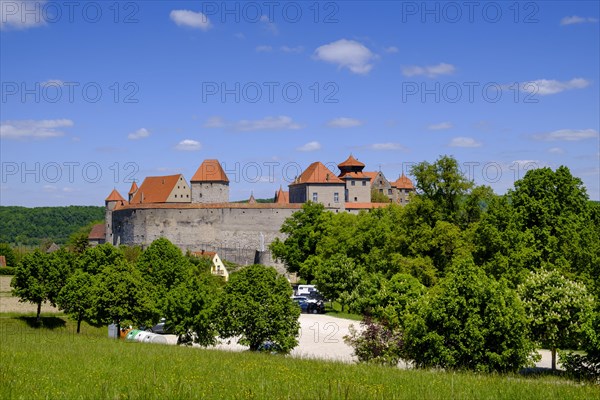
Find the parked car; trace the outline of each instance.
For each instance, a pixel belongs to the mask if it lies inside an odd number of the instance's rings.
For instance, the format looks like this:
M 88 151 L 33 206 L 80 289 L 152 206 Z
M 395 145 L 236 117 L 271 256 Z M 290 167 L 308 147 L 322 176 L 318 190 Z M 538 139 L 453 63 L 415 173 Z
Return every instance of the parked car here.
M 167 323 L 165 318 L 161 318 L 159 322 L 155 325 L 151 327 L 142 326 L 138 329 L 159 334 L 168 334 L 172 333 L 172 329 Z
M 311 299 L 305 296 L 293 296 L 292 299 L 298 304 L 301 309 L 301 312 L 306 313 L 310 313 L 314 314 L 321 313 L 325 313 L 325 306 L 324 301 Z

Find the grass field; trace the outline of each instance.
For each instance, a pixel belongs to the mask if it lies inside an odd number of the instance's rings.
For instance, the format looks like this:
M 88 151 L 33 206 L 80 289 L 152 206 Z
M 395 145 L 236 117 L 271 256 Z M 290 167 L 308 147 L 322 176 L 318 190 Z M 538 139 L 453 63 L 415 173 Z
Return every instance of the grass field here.
M 1 314 L 0 322 L 0 399 L 191 399 L 405 399 L 600 399 L 600 386 L 580 385 L 558 377 L 524 377 L 519 375 L 499 376 L 407 370 L 298 359 L 265 354 L 239 353 L 149 344 L 129 343 L 106 338 L 106 328 L 95 328 L 85 325 L 81 335 L 74 334 L 74 324 L 61 315 L 45 315 L 41 327 L 35 327 L 35 317 L 12 314 Z

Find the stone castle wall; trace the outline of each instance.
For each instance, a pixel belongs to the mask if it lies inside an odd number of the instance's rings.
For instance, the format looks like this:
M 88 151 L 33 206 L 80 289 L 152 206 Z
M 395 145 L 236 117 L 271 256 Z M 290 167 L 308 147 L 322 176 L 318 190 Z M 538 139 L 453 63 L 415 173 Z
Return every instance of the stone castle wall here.
M 221 206 L 222 207 L 192 208 L 163 207 L 157 208 L 138 208 L 128 207 L 113 211 L 112 218 L 113 244 L 139 245 L 146 247 L 158 238 L 165 237 L 184 251 L 217 251 L 221 258 L 244 265 L 253 263 L 260 246 L 260 233 L 263 233 L 266 253 L 261 255 L 262 262 L 274 266 L 283 273 L 283 265 L 273 260 L 268 249 L 269 244 L 277 237 L 285 237 L 279 231 L 283 221 L 299 208 L 246 208 Z
M 192 182 L 191 187 L 192 203 L 225 203 L 229 201 L 229 186 L 227 183 L 217 182 Z

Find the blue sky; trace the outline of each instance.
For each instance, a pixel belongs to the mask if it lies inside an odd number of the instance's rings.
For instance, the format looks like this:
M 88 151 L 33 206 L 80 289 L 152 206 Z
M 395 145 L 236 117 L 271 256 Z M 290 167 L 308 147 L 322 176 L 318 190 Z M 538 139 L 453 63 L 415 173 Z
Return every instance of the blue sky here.
M 497 193 L 504 193 L 528 168 L 565 165 L 583 181 L 591 199 L 600 200 L 600 89 L 600 13 L 597 1 L 479 2 L 399 2 L 385 1 L 298 2 L 209 2 L 199 1 L 89 2 L 0 0 L 1 144 L 1 204 L 32 206 L 69 205 L 100 205 L 114 186 L 125 196 L 133 178 L 140 182 L 147 176 L 181 173 L 189 180 L 204 158 L 219 158 L 228 174 L 232 200 L 271 196 L 315 160 L 333 166 L 352 154 L 367 165 L 366 170 L 381 170 L 392 181 L 413 164 L 445 154 L 456 156 L 465 172 L 479 184 L 490 184 Z

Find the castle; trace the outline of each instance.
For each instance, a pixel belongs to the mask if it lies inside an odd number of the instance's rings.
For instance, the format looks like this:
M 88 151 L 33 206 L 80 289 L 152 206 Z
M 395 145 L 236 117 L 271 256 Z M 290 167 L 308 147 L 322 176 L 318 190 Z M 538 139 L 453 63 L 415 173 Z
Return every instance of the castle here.
M 257 203 L 252 195 L 247 203 L 229 203 L 229 180 L 218 160 L 204 160 L 188 183 L 182 174 L 146 177 L 139 187 L 135 181 L 129 191 L 127 201 L 115 188 L 106 199 L 105 224 L 93 228 L 89 238 L 92 244 L 108 242 L 114 245 L 126 244 L 146 246 L 160 237 L 165 237 L 185 251 L 217 251 L 222 258 L 242 264 L 257 262 L 282 267 L 271 258 L 267 246 L 277 237 L 283 238 L 279 231 L 282 223 L 308 201 L 320 203 L 333 212 L 354 212 L 385 206 L 391 202 L 405 204 L 410 201 L 410 195 L 415 189 L 411 181 L 403 174 L 394 182 L 389 182 L 381 172 L 363 172 L 365 165 L 352 156 L 338 165 L 340 172 L 337 176 L 321 162 L 314 162 L 307 168 L 289 185 L 289 191 L 277 190 L 272 203 Z M 390 202 L 375 203 L 371 201 L 372 191 L 385 195 Z

